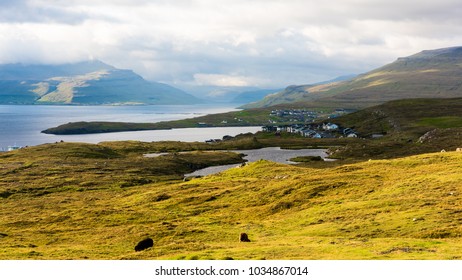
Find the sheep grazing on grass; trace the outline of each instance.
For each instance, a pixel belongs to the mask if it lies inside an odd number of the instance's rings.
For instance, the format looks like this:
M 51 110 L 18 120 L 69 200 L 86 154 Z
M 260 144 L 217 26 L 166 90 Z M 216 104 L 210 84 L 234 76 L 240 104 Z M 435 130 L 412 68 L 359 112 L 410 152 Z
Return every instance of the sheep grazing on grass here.
M 135 247 L 135 251 L 141 251 L 147 249 L 151 247 L 153 247 L 153 240 L 150 238 L 146 238 L 138 243 Z
M 462 148 L 456 148 L 456 152 L 462 152 Z
M 240 233 L 240 242 L 251 242 L 246 233 Z

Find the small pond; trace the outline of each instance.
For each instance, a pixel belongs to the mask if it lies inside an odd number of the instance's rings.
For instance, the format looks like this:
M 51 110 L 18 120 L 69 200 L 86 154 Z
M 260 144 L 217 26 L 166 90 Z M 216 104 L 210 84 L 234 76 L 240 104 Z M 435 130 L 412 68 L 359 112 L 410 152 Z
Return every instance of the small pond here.
M 249 162 L 254 162 L 262 159 L 280 163 L 290 164 L 294 164 L 294 162 L 290 162 L 289 159 L 300 156 L 321 156 L 325 161 L 327 156 L 326 149 L 300 149 L 296 150 L 282 149 L 278 147 L 271 147 L 267 148 L 258 149 L 250 150 L 234 150 L 231 152 L 242 153 L 246 155 L 244 158 Z M 213 174 L 221 172 L 231 168 L 239 166 L 241 164 L 231 164 L 229 165 L 214 166 L 198 170 L 194 172 L 189 174 L 185 174 L 185 177 L 204 176 Z

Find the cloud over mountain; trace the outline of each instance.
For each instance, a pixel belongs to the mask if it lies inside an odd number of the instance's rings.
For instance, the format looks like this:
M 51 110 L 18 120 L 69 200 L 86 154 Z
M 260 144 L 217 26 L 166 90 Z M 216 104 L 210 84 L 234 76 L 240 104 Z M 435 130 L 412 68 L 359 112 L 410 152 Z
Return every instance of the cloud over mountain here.
M 462 44 L 462 7 L 457 0 L 426 1 L 366 0 L 329 1 L 325 2 L 296 0 L 290 1 L 274 0 L 238 1 L 186 0 L 176 1 L 84 0 L 80 1 L 23 0 L 19 1 L 1 1 L 0 6 L 0 63 L 53 63 L 74 62 L 96 57 L 119 67 L 133 69 L 147 79 L 167 82 L 176 85 L 193 85 L 206 82 L 202 77 L 229 77 L 221 80 L 220 84 L 232 86 L 238 78 L 253 86 L 285 86 L 289 84 L 304 84 L 324 80 L 344 74 L 364 72 L 404 55 L 422 50 Z M 209 79 L 211 85 L 216 84 L 217 80 Z

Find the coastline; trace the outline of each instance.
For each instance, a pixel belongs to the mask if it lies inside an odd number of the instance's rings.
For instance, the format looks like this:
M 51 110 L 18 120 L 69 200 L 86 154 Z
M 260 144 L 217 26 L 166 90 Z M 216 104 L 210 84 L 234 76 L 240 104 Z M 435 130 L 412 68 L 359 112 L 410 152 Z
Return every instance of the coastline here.
M 141 106 L 86 106 L 26 105 L 0 105 L 0 147 L 4 149 L 14 144 L 21 146 L 32 146 L 41 144 L 58 142 L 62 140 L 68 142 L 77 142 L 96 143 L 104 141 L 130 140 L 149 141 L 179 140 L 184 141 L 191 139 L 195 141 L 204 141 L 211 138 L 220 138 L 228 133 L 217 133 L 211 132 L 210 136 L 205 135 L 204 139 L 200 139 L 195 135 L 208 133 L 208 131 L 202 132 L 191 132 L 192 138 L 181 131 L 163 130 L 157 132 L 151 131 L 141 131 L 123 132 L 101 133 L 90 135 L 57 135 L 40 133 L 41 131 L 69 122 L 122 122 L 145 123 L 155 123 L 187 119 L 205 115 L 236 110 L 234 104 L 222 104 L 218 107 L 207 105 L 178 106 L 173 105 Z M 244 129 L 235 133 L 245 133 Z M 176 134 L 180 134 L 178 139 Z
M 25 146 L 33 146 L 47 143 L 62 142 L 76 142 L 96 144 L 101 142 L 116 141 L 130 141 L 153 142 L 170 141 L 193 142 L 204 142 L 209 139 L 222 139 L 222 137 L 226 135 L 235 136 L 239 134 L 252 133 L 258 132 L 262 127 L 215 127 L 213 128 L 184 128 L 164 130 L 151 130 L 141 131 L 119 132 L 92 134 L 70 135 L 52 135 L 40 133 L 33 139 L 29 140 L 26 143 L 18 141 L 18 145 Z M 4 148 L 6 148 L 10 143 L 5 143 Z

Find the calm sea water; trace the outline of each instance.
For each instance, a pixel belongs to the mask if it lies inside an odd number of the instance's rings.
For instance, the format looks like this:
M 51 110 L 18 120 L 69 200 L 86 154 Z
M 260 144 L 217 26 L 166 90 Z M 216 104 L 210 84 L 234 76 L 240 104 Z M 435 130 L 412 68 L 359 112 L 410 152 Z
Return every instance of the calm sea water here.
M 220 138 L 225 135 L 235 135 L 242 133 L 259 131 L 259 127 L 211 128 L 196 128 L 133 132 L 126 132 L 80 135 L 48 135 L 40 132 L 45 129 L 69 122 L 86 121 L 110 121 L 133 122 L 153 122 L 191 118 L 209 114 L 225 112 L 236 110 L 233 105 L 163 105 L 141 106 L 52 106 L 30 105 L 0 105 L 0 150 L 12 145 L 23 146 L 29 146 L 60 141 L 94 143 L 105 141 L 127 140 L 152 141 L 174 140 L 183 141 L 203 141 L 213 138 Z

